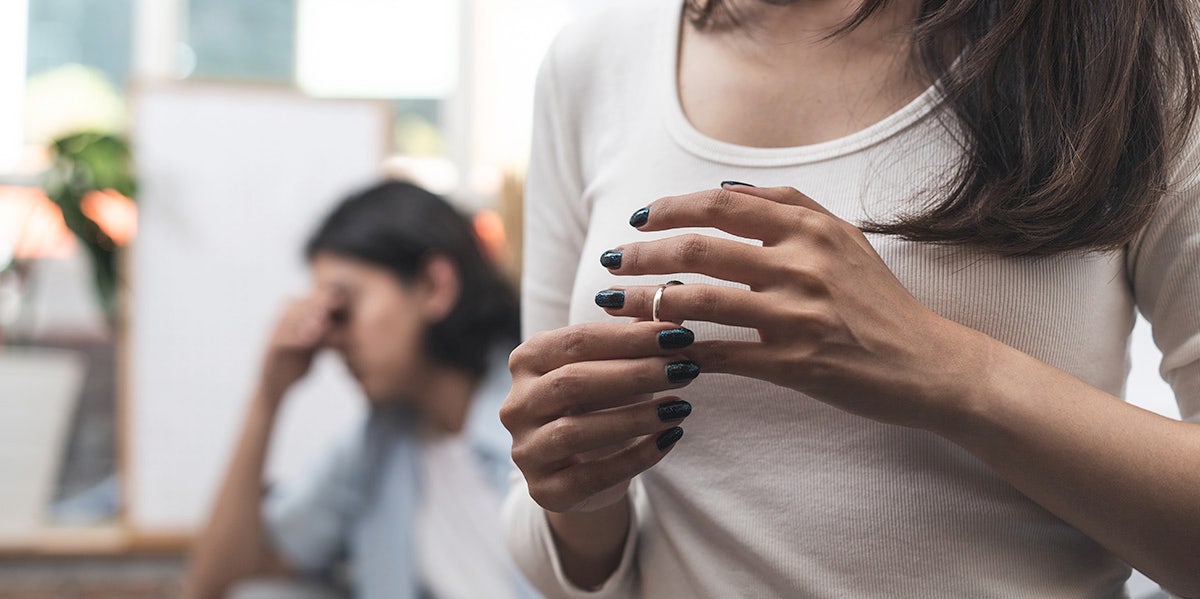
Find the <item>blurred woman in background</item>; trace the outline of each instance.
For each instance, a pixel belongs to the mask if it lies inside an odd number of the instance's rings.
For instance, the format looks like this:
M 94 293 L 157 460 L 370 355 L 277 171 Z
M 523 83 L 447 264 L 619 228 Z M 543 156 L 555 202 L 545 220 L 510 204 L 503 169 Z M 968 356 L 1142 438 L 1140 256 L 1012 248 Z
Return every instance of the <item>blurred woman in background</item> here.
M 408 183 L 388 182 L 345 199 L 320 226 L 306 248 L 314 289 L 284 308 L 269 345 L 243 431 L 208 524 L 195 544 L 186 588 L 189 597 L 219 597 L 241 580 L 292 574 L 335 586 L 343 564 L 355 596 L 374 598 L 524 597 L 526 588 L 506 556 L 498 527 L 499 507 L 511 466 L 508 435 L 497 421 L 498 408 L 510 386 L 506 360 L 519 332 L 515 294 L 481 252 L 469 222 L 439 197 Z M 299 481 L 269 488 L 264 482 L 264 467 L 273 427 L 289 389 L 307 373 L 322 347 L 338 351 L 369 402 L 368 416 Z

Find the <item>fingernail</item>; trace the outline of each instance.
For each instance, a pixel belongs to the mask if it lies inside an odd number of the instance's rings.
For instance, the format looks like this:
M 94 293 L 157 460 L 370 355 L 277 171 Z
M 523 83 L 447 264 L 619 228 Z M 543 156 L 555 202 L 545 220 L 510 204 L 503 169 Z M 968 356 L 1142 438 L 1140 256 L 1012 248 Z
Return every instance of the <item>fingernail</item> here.
M 609 308 L 618 309 L 624 307 L 625 297 L 625 292 L 618 290 L 605 290 L 595 294 L 595 303 L 602 308 Z
M 664 451 L 676 443 L 683 435 L 683 429 L 679 427 L 674 427 L 661 434 L 656 440 L 656 445 L 659 451 Z
M 660 404 L 657 408 L 658 419 L 663 422 L 667 422 L 681 420 L 690 415 L 692 411 L 692 406 L 689 402 L 681 400 L 676 400 Z
M 695 379 L 701 372 L 700 366 L 691 361 L 680 361 L 667 364 L 666 369 L 666 374 L 669 382 L 674 383 L 687 381 Z
M 678 349 L 686 347 L 690 345 L 694 342 L 694 333 L 686 328 L 681 327 L 679 328 L 664 330 L 658 333 L 658 343 L 662 349 Z
M 721 187 L 738 185 L 750 187 L 757 187 L 747 183 L 736 181 L 728 180 L 730 181 L 721 181 Z
M 633 213 L 629 221 L 630 225 L 636 228 L 640 227 L 646 224 L 648 220 L 649 211 L 649 207 L 643 207 Z
M 621 266 L 622 256 L 622 250 L 610 250 L 603 253 L 600 259 L 602 266 L 609 269 L 617 269 Z

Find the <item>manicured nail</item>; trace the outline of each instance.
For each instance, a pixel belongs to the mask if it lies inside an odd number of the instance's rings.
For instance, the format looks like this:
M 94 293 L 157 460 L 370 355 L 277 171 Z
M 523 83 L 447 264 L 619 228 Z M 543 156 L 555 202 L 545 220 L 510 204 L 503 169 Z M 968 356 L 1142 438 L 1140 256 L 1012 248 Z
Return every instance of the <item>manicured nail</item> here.
M 607 308 L 618 309 L 624 307 L 625 297 L 625 291 L 617 290 L 606 290 L 598 292 L 595 296 L 595 303 L 602 308 Z
M 647 206 L 634 212 L 629 221 L 630 225 L 636 228 L 640 227 L 646 224 L 648 220 L 649 210 Z
M 683 429 L 679 427 L 674 427 L 661 434 L 656 440 L 656 445 L 659 451 L 664 451 L 676 443 L 683 435 Z
M 667 364 L 665 369 L 668 380 L 672 383 L 677 383 L 691 380 L 696 378 L 701 372 L 700 366 L 691 361 L 680 361 Z
M 738 185 L 749 187 L 757 187 L 747 183 L 735 181 L 729 180 L 731 181 L 721 181 L 721 187 Z
M 690 345 L 694 342 L 694 333 L 686 328 L 680 327 L 678 328 L 664 330 L 658 333 L 658 343 L 662 349 L 678 349 L 686 347 Z
M 622 259 L 622 250 L 610 250 L 603 253 L 600 259 L 602 266 L 609 269 L 616 269 L 620 268 Z
M 676 400 L 660 404 L 657 408 L 658 419 L 663 422 L 670 422 L 684 419 L 692 413 L 692 406 L 689 402 L 681 400 Z

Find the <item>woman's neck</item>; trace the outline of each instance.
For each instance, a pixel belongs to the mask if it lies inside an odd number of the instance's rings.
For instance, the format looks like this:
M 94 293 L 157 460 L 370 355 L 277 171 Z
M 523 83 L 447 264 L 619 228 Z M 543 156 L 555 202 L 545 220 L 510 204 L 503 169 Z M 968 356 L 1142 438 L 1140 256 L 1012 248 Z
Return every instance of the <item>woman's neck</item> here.
M 863 0 L 800 0 L 792 2 L 774 3 L 762 0 L 732 0 L 730 4 L 737 20 L 737 24 L 719 25 L 716 30 L 747 38 L 770 49 L 773 54 L 801 45 L 843 46 L 867 49 L 902 42 L 911 32 L 911 27 L 920 10 L 920 2 L 916 0 L 891 0 L 873 12 L 858 26 L 832 39 L 829 34 L 850 21 L 857 13 Z
M 699 130 L 724 141 L 759 147 L 802 145 L 824 141 L 851 133 L 882 119 L 915 97 L 929 85 L 914 67 L 911 28 L 920 5 L 914 0 L 893 0 L 854 29 L 834 37 L 829 35 L 854 14 L 861 2 L 842 0 L 811 0 L 776 6 L 759 0 L 743 0 L 735 5 L 740 24 L 700 31 L 685 23 L 680 45 L 679 86 L 684 112 Z
M 441 432 L 456 434 L 463 430 L 472 399 L 479 382 L 479 378 L 462 370 L 438 364 L 431 364 L 423 370 L 422 378 L 410 395 L 411 400 L 425 422 L 435 430 Z

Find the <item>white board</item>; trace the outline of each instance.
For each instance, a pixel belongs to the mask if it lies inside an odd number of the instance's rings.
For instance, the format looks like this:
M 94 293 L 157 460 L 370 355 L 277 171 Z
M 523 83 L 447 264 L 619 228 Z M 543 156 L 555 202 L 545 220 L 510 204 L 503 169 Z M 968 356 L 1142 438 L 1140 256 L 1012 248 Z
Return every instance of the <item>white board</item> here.
M 377 180 L 390 134 L 387 106 L 376 102 L 315 100 L 288 89 L 253 86 L 177 83 L 134 90 L 133 140 L 140 185 L 140 231 L 131 253 L 126 395 L 122 406 L 126 523 L 143 534 L 191 532 L 203 521 L 240 429 L 268 335 L 282 304 L 309 286 L 302 245 L 323 216 L 346 194 Z M 304 468 L 328 440 L 363 410 L 360 395 L 336 358 L 324 355 L 285 406 L 269 464 L 271 476 L 287 476 Z

